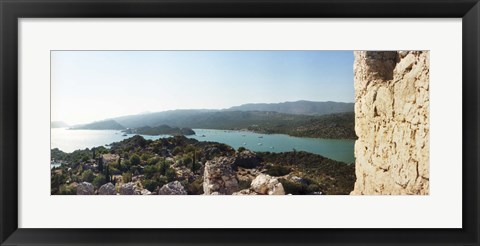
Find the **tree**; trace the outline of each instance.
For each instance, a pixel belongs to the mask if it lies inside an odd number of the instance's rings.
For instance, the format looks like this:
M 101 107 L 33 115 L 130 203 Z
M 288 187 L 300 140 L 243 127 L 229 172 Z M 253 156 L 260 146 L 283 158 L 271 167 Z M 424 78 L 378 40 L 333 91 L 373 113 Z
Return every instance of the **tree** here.
M 103 163 L 104 165 L 103 160 L 103 159 L 104 158 L 100 157 L 98 159 L 98 170 L 99 172 L 103 172 L 103 167 L 104 169 Z
M 107 164 L 105 168 L 105 173 L 106 181 L 107 183 L 111 181 L 110 176 L 109 169 L 109 165 Z
M 93 159 L 97 158 L 96 157 L 96 148 L 94 148 L 96 147 L 92 148 L 92 153 L 93 151 L 92 158 Z
M 130 161 L 131 165 L 139 165 L 140 163 L 140 158 L 137 154 L 133 154 L 130 158 Z
M 193 154 L 193 158 L 192 161 L 194 167 L 196 163 L 196 152 L 194 149 Z

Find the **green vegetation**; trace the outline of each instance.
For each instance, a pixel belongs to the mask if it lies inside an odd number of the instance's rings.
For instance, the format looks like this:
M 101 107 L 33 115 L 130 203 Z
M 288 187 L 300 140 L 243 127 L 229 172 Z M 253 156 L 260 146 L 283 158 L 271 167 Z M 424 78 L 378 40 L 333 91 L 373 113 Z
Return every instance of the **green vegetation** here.
M 354 166 L 332 160 L 319 155 L 296 151 L 279 153 L 261 152 L 254 153 L 240 147 L 237 152 L 230 146 L 214 142 L 202 142 L 182 136 L 177 136 L 155 140 L 147 140 L 137 135 L 111 144 L 111 148 L 97 147 L 93 149 L 78 150 L 71 153 L 65 153 L 57 149 L 51 149 L 52 158 L 62 163 L 61 167 L 51 169 L 51 194 L 76 194 L 76 185 L 81 182 L 88 182 L 93 184 L 95 192 L 103 185 L 109 182 L 115 185 L 117 192 L 122 184 L 132 182 L 140 189 L 145 189 L 151 192 L 155 192 L 164 185 L 173 181 L 179 181 L 184 187 L 188 194 L 196 195 L 203 194 L 203 171 L 206 162 L 216 157 L 237 157 L 231 168 L 239 175 L 245 175 L 239 181 L 239 190 L 248 188 L 254 177 L 252 173 L 256 175 L 261 172 L 278 178 L 287 193 L 294 194 L 349 194 L 353 187 L 355 176 Z
M 308 181 L 306 185 L 317 185 L 320 191 L 325 194 L 348 194 L 352 191 L 356 179 L 355 174 L 355 166 L 352 164 L 349 165 L 344 163 L 329 159 L 322 156 L 301 151 L 299 152 L 295 151 L 293 152 L 274 153 L 266 152 L 258 152 L 257 154 L 264 162 L 275 163 L 277 167 L 274 168 L 274 171 L 290 169 L 292 174 L 301 177 L 304 181 Z M 309 191 L 301 191 L 305 193 Z M 282 172 L 277 174 L 283 174 Z
M 82 180 L 86 182 L 91 182 L 93 181 L 95 177 L 92 170 L 87 170 L 82 173 Z
M 106 183 L 106 179 L 105 175 L 101 174 L 98 174 L 93 180 L 92 184 L 98 189 L 99 188 L 104 184 Z

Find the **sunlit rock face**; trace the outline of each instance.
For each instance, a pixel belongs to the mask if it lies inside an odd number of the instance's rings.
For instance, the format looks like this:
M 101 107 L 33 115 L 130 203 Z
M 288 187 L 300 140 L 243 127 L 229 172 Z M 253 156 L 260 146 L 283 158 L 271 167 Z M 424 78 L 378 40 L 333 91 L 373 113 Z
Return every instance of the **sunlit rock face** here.
M 353 195 L 368 195 L 389 194 L 393 195 L 412 194 L 424 195 L 429 194 L 429 51 L 381 51 L 355 51 L 354 72 L 355 102 L 355 131 L 358 138 L 355 144 L 356 172 L 356 180 Z

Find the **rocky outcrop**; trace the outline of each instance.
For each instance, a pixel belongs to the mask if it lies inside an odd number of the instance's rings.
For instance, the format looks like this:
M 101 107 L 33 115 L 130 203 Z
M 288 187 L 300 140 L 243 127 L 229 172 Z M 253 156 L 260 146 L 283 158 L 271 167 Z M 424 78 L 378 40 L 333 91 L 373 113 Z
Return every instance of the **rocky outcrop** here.
M 429 51 L 378 52 L 374 51 L 355 51 L 354 73 L 355 99 L 355 129 L 358 139 L 355 144 L 356 170 L 356 181 L 354 189 L 351 194 L 363 194 L 367 195 L 382 194 L 429 194 Z
M 179 161 L 175 162 L 171 167 L 175 170 L 176 175 L 179 180 L 193 180 L 195 176 L 195 174 L 191 169 L 187 167 Z
M 116 192 L 115 187 L 112 183 L 108 183 L 103 185 L 99 188 L 98 193 L 100 195 L 116 195 Z
M 91 183 L 85 182 L 83 182 L 77 185 L 77 195 L 94 195 L 94 187 Z
M 246 189 L 233 193 L 233 195 L 285 195 L 285 192 L 282 184 L 277 179 L 265 174 L 260 174 L 252 181 L 250 189 Z
M 140 191 L 137 191 L 135 183 L 131 182 L 124 184 L 120 186 L 120 195 L 139 195 L 141 194 Z
M 245 150 L 236 154 L 236 156 L 234 164 L 235 167 L 252 168 L 254 168 L 258 166 L 260 162 L 259 158 L 255 155 L 255 153 L 249 150 Z
M 179 181 L 174 181 L 169 183 L 168 183 L 161 187 L 158 192 L 158 195 L 187 195 L 187 193 L 185 189 Z
M 204 180 L 203 187 L 205 195 L 210 195 L 215 192 L 221 195 L 229 195 L 238 190 L 238 182 L 236 178 L 236 174 L 233 170 L 233 165 L 236 159 L 232 157 L 218 157 L 206 162 L 204 172 Z

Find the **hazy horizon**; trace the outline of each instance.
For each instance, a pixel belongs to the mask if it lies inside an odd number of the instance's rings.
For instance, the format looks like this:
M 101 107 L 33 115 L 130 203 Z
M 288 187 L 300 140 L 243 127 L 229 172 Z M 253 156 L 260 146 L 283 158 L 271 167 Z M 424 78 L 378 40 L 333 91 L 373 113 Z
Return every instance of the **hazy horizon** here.
M 70 124 L 71 123 L 61 120 L 51 120 L 51 122 L 62 122 L 67 124 L 71 126 L 75 125 L 79 125 L 89 123 L 107 120 L 125 116 L 140 115 L 153 113 L 168 112 L 168 111 L 183 110 L 226 110 L 232 107 L 227 107 L 228 108 L 191 108 L 179 109 L 175 109 L 160 111 L 146 111 L 132 114 L 124 115 L 119 115 L 107 118 L 98 119 L 94 119 L 92 120 L 87 122 Z M 236 106 L 240 106 L 250 104 L 276 104 L 293 102 L 306 101 L 308 100 L 298 100 L 296 101 L 286 101 L 282 102 L 264 103 L 247 103 L 239 105 L 237 105 L 231 106 L 233 107 Z M 355 103 L 353 102 L 348 102 L 328 101 L 308 101 L 310 102 L 325 102 L 346 103 Z
M 353 73 L 353 51 L 51 51 L 51 121 L 61 121 L 71 125 L 82 124 L 129 115 L 136 115 L 181 109 L 213 109 L 219 110 L 241 105 L 255 103 L 278 103 L 300 101 L 324 102 L 329 101 L 350 103 L 354 102 Z

